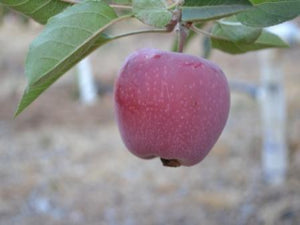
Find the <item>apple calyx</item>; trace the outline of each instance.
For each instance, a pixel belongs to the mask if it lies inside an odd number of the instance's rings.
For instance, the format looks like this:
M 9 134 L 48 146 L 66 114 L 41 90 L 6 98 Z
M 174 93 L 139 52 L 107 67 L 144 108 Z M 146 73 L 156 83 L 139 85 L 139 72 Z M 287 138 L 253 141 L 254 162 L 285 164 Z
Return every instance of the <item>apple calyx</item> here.
M 168 159 L 160 158 L 161 162 L 162 162 L 163 166 L 170 167 L 180 167 L 181 165 L 181 163 L 176 159 Z

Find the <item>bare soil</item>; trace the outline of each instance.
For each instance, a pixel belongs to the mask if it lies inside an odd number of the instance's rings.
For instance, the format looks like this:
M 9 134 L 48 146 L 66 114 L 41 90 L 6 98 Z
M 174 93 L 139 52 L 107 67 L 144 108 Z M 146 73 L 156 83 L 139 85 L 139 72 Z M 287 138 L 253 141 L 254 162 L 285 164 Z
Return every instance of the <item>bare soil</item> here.
M 7 20 L 0 28 L 0 225 L 38 225 L 42 224 L 69 225 L 73 224 L 102 225 L 214 225 L 218 224 L 227 225 L 300 225 L 300 91 L 299 87 L 300 79 L 299 64 L 300 48 L 293 48 L 282 53 L 282 60 L 285 76 L 285 83 L 288 111 L 287 139 L 289 150 L 289 168 L 286 183 L 276 186 L 264 184 L 261 166 L 261 145 L 262 141 L 260 116 L 257 102 L 245 95 L 238 93 L 232 93 L 232 103 L 230 117 L 223 134 L 207 158 L 199 164 L 193 167 L 166 168 L 162 166 L 160 160 L 141 160 L 130 154 L 126 149 L 120 138 L 113 113 L 113 101 L 112 92 L 108 90 L 100 95 L 95 106 L 84 106 L 77 100 L 75 74 L 77 70 L 72 70 L 48 90 L 21 115 L 16 119 L 12 119 L 14 111 L 26 85 L 26 79 L 24 75 L 24 63 L 29 44 L 42 29 L 35 24 L 23 26 L 12 20 Z M 172 35 L 141 35 L 116 41 L 96 51 L 91 57 L 97 82 L 112 87 L 119 68 L 127 55 L 136 49 L 143 47 L 161 48 L 166 50 L 170 48 Z M 222 67 L 229 79 L 242 79 L 259 84 L 259 58 L 257 53 L 251 53 L 239 56 L 233 56 L 215 51 L 210 59 Z M 186 50 L 187 54 L 200 54 L 199 40 L 195 40 Z

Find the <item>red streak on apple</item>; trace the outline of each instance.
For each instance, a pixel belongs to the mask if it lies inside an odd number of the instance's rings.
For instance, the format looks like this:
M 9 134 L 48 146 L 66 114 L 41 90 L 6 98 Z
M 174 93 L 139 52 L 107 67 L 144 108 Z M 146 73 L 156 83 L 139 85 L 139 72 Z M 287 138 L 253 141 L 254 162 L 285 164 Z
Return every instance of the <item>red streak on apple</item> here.
M 141 158 L 148 159 L 156 157 L 160 157 L 164 165 L 175 167 L 182 165 L 187 166 L 195 165 L 207 155 L 219 137 L 227 121 L 230 104 L 230 94 L 228 84 L 225 76 L 218 66 L 205 59 L 181 53 L 167 52 L 154 49 L 141 49 L 130 55 L 121 69 L 115 84 L 115 113 L 122 139 L 129 150 L 135 155 Z

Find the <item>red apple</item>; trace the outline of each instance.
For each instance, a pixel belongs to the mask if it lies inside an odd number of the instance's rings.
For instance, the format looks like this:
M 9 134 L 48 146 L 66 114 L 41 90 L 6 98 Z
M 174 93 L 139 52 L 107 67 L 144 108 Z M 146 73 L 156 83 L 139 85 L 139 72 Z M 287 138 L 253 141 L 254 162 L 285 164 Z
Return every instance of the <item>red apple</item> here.
M 164 165 L 174 167 L 182 165 L 191 166 L 201 161 L 208 153 L 219 137 L 225 125 L 228 116 L 230 104 L 230 94 L 228 84 L 225 76 L 218 66 L 205 59 L 181 53 L 167 52 L 154 49 L 141 49 L 130 55 L 121 69 L 115 85 L 114 99 L 116 117 L 122 138 L 128 149 L 136 156 L 145 159 L 160 157 Z

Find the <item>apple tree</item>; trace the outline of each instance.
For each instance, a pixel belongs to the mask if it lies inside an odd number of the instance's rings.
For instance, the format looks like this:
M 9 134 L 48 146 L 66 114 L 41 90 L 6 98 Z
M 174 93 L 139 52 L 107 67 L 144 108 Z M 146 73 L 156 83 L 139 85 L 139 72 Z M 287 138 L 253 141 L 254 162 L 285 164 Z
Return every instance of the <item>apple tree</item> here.
M 82 1 L 70 0 L 0 0 L 2 5 L 33 19 L 38 22 L 45 25 L 43 30 L 30 45 L 26 60 L 25 71 L 28 83 L 15 113 L 16 117 L 48 88 L 71 68 L 94 51 L 102 46 L 122 37 L 147 33 L 167 33 L 174 32 L 176 43 L 173 50 L 180 53 L 161 52 L 147 49 L 128 59 L 121 71 L 116 86 L 115 96 L 117 117 L 123 138 L 128 148 L 137 155 L 144 158 L 162 156 L 162 163 L 168 166 L 193 165 L 202 159 L 216 141 L 224 126 L 228 115 L 229 105 L 229 93 L 225 76 L 217 66 L 206 60 L 189 56 L 182 53 L 190 40 L 198 35 L 204 35 L 205 56 L 209 54 L 210 49 L 217 49 L 230 54 L 239 54 L 269 48 L 283 48 L 288 47 L 287 43 L 266 28 L 292 19 L 300 15 L 300 0 L 149 0 L 86 0 Z M 189 124 L 173 121 L 168 121 L 177 111 L 176 105 L 167 115 L 160 111 L 167 105 L 172 107 L 172 92 L 167 89 L 172 84 L 178 87 L 173 93 L 180 93 L 186 98 L 191 97 L 191 110 L 185 119 Z M 183 134 L 189 128 L 196 134 L 187 145 L 187 137 L 180 135 L 174 135 L 173 140 L 164 130 L 165 126 L 156 124 L 155 131 L 155 114 L 172 127 L 181 130 Z M 120 22 L 129 19 L 137 19 L 146 25 L 145 29 L 134 30 L 128 25 L 126 33 L 113 32 L 109 29 Z M 150 71 L 158 65 L 160 79 L 150 78 L 152 83 L 156 81 L 160 84 L 160 88 L 154 85 L 151 91 L 147 92 L 147 88 L 134 87 L 133 83 L 143 86 L 148 72 L 154 76 L 155 72 Z M 203 89 L 198 84 L 205 80 L 217 85 L 219 92 L 223 90 L 221 97 L 209 88 Z M 148 128 L 140 129 L 137 119 L 143 116 L 147 117 L 149 121 L 143 125 Z M 153 114 L 140 110 L 139 101 L 146 105 L 145 110 L 157 109 Z M 163 93 L 165 97 L 150 98 L 146 96 Z M 183 149 L 195 149 L 182 155 Z M 130 75 L 136 73 L 140 73 L 139 79 Z M 126 98 L 131 101 L 131 105 L 123 102 Z M 180 101 L 180 97 L 176 96 L 173 100 Z M 152 147 L 156 150 L 147 153 Z M 205 101 L 200 95 L 208 97 Z M 201 141 L 196 144 L 195 137 Z M 191 80 L 189 74 L 196 77 Z M 143 147 L 143 152 L 137 152 Z M 195 156 L 193 151 L 199 151 Z M 134 61 L 142 60 L 139 64 Z M 135 110 L 136 115 L 130 114 Z M 201 108 L 208 108 L 205 112 Z M 203 144 L 208 146 L 199 148 Z M 170 149 L 165 152 L 161 149 Z M 146 142 L 151 144 L 143 146 Z M 198 83 L 195 87 L 195 79 Z M 155 88 L 160 89 L 156 93 Z M 169 77 L 164 80 L 163 76 Z M 149 120 L 152 115 L 154 119 Z M 196 126 L 190 128 L 191 124 Z

